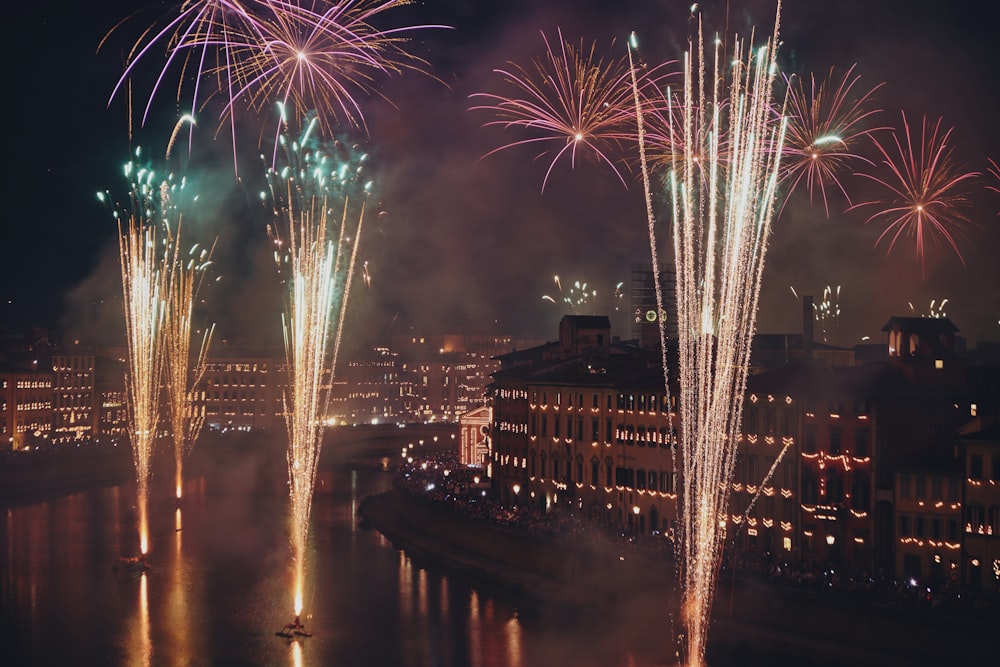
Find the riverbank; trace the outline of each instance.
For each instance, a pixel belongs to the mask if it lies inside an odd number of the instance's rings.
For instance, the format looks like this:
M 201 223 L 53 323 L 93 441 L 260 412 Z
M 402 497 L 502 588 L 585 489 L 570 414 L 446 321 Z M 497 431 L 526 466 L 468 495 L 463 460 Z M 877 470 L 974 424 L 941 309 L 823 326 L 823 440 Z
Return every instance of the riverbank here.
M 530 613 L 574 618 L 586 627 L 602 617 L 633 618 L 640 627 L 658 627 L 663 636 L 671 633 L 669 619 L 674 599 L 673 564 L 595 543 L 540 537 L 523 531 L 463 517 L 445 507 L 398 488 L 386 493 L 365 498 L 358 510 L 364 521 L 400 548 L 507 591 L 520 598 Z M 724 573 L 719 582 L 707 658 L 710 665 L 795 665 L 799 667 L 883 667 L 925 665 L 957 667 L 977 667 L 994 654 L 997 615 L 967 618 L 897 607 L 847 595 L 802 590 Z

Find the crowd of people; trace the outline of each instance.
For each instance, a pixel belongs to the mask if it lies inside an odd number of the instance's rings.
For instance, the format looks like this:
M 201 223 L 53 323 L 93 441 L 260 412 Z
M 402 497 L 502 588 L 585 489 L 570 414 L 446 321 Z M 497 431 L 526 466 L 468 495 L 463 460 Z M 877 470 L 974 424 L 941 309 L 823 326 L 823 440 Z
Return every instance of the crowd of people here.
M 527 531 L 541 537 L 570 536 L 602 541 L 625 553 L 642 554 L 654 559 L 668 561 L 674 558 L 673 542 L 662 534 L 636 535 L 618 526 L 589 521 L 577 512 L 545 511 L 517 505 L 504 505 L 492 499 L 483 469 L 462 465 L 452 452 L 437 452 L 400 466 L 395 483 L 398 488 L 464 517 Z M 987 603 L 984 597 L 963 593 L 949 581 L 936 582 L 932 585 L 909 578 L 893 577 L 884 572 L 845 572 L 828 563 L 782 559 L 773 554 L 761 555 L 754 552 L 739 552 L 734 559 L 731 549 L 723 556 L 722 573 L 765 580 L 774 585 L 803 589 L 826 594 L 861 596 L 870 601 L 941 611 L 978 611 Z

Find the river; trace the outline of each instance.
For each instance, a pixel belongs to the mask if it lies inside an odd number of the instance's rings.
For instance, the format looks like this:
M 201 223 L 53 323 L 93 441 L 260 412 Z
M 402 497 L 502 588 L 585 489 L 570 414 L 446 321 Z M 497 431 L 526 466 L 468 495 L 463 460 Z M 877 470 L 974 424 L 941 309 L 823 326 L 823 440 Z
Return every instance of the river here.
M 360 529 L 356 510 L 363 497 L 389 489 L 392 473 L 343 466 L 319 471 L 313 506 L 304 624 L 314 636 L 289 641 L 274 634 L 292 618 L 287 486 L 283 458 L 255 453 L 227 454 L 187 480 L 181 502 L 173 500 L 168 473 L 153 477 L 148 571 L 144 576 L 112 567 L 120 557 L 136 553 L 134 484 L 100 486 L 4 506 L 0 536 L 0 663 L 5 665 L 148 666 L 241 665 L 443 667 L 529 667 L 555 664 L 636 665 L 636 657 L 617 632 L 613 638 L 578 634 L 571 624 L 519 614 L 520 601 L 510 595 L 413 559 L 374 530 Z M 661 663 L 667 659 L 660 656 L 638 664 Z

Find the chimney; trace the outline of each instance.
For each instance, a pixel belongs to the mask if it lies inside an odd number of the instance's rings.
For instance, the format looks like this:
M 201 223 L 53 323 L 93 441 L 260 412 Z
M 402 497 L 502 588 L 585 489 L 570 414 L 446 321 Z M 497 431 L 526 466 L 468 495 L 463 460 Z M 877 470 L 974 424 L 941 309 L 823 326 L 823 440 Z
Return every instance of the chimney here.
M 804 359 L 808 360 L 812 358 L 814 335 L 814 330 L 815 310 L 812 296 L 807 295 L 803 297 L 803 310 L 802 315 L 803 319 L 802 344 L 803 355 Z

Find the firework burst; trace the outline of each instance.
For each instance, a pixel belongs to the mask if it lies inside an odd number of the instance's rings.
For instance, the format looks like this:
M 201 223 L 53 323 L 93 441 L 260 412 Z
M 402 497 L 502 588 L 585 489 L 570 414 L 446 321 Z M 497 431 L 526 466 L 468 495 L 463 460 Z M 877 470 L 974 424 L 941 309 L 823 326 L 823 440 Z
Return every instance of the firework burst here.
M 806 187 L 811 202 L 817 189 L 828 217 L 829 211 L 828 186 L 840 192 L 850 205 L 850 198 L 839 177 L 853 164 L 859 161 L 871 163 L 856 151 L 859 145 L 875 132 L 886 128 L 865 128 L 864 124 L 881 111 L 871 107 L 872 97 L 882 83 L 864 92 L 858 90 L 860 76 L 855 74 L 855 65 L 838 77 L 833 67 L 826 78 L 817 84 L 816 75 L 810 75 L 808 89 L 802 77 L 793 77 L 788 82 L 788 130 L 781 176 L 791 192 L 801 185 Z
M 488 156 L 503 150 L 524 145 L 541 145 L 542 149 L 535 159 L 552 157 L 541 184 L 543 192 L 555 165 L 566 158 L 574 168 L 582 154 L 588 153 L 609 167 L 623 184 L 628 185 L 619 167 L 624 166 L 621 157 L 623 147 L 634 139 L 634 110 L 632 106 L 632 73 L 627 56 L 608 61 L 598 55 L 596 42 L 587 47 L 582 42 L 577 46 L 564 39 L 560 29 L 554 42 L 542 32 L 546 52 L 543 58 L 532 58 L 529 68 L 511 62 L 508 68 L 495 70 L 509 90 L 508 94 L 476 93 L 469 97 L 484 101 L 471 109 L 491 112 L 495 118 L 484 125 L 520 129 L 531 136 L 501 146 L 489 152 Z M 639 84 L 642 88 L 656 84 L 666 71 L 662 67 L 644 70 Z
M 364 214 L 364 203 L 371 185 L 361 181 L 365 159 L 347 160 L 343 144 L 336 145 L 337 152 L 309 137 L 317 122 L 314 117 L 298 141 L 283 140 L 288 165 L 267 171 L 270 188 L 261 197 L 272 209 L 275 224 L 270 229 L 277 265 L 288 286 L 288 301 L 283 323 L 289 386 L 284 399 L 289 445 L 288 456 L 294 589 L 294 611 L 297 619 L 303 608 L 306 550 L 314 484 L 326 422 L 331 380 L 334 373 Z
M 970 181 L 978 176 L 978 172 L 966 172 L 954 158 L 950 140 L 952 129 L 942 132 L 940 118 L 933 124 L 924 118 L 918 135 L 912 131 L 904 112 L 902 133 L 893 130 L 891 143 L 873 140 L 881 157 L 881 164 L 886 170 L 886 175 L 858 174 L 876 183 L 884 193 L 883 197 L 856 204 L 850 208 L 874 207 L 875 211 L 866 219 L 866 223 L 884 224 L 885 228 L 875 242 L 876 247 L 886 241 L 889 254 L 900 239 L 906 236 L 913 239 L 921 271 L 925 273 L 925 260 L 929 242 L 953 251 L 964 265 L 960 244 L 973 224 L 966 211 L 971 205 L 967 190 Z
M 294 104 L 302 114 L 312 111 L 327 132 L 339 123 L 365 128 L 360 96 L 380 95 L 377 84 L 379 76 L 408 70 L 426 72 L 426 62 L 406 50 L 409 34 L 422 29 L 447 26 L 419 25 L 382 29 L 375 26 L 388 11 L 411 4 L 411 0 L 186 0 L 166 18 L 143 31 L 129 51 L 123 72 L 112 91 L 111 100 L 126 90 L 140 71 L 140 64 L 154 55 L 165 53 L 164 62 L 152 85 L 141 120 L 146 123 L 154 100 L 175 69 L 181 72 L 175 89 L 178 102 L 189 95 L 191 116 L 202 110 L 212 97 L 221 96 L 219 119 L 230 123 L 235 152 L 235 124 L 240 108 L 260 111 L 272 103 Z
M 772 99 L 778 31 L 778 17 L 768 45 L 749 51 L 738 38 L 731 53 L 740 55 L 726 71 L 718 41 L 710 57 L 706 51 L 700 25 L 685 57 L 683 88 L 668 110 L 670 145 L 680 147 L 668 176 L 677 282 L 679 379 L 677 464 L 681 479 L 677 560 L 682 593 L 681 622 L 684 627 L 683 662 L 699 666 L 704 660 L 708 627 L 726 529 L 726 514 L 740 428 L 743 398 L 767 241 L 770 233 L 786 123 L 774 116 Z M 646 160 L 642 158 L 653 266 L 657 265 L 655 230 Z M 663 310 L 663 293 L 656 280 L 658 309 Z M 644 150 L 642 118 L 639 114 L 640 152 Z M 664 356 L 664 382 L 669 392 L 667 363 Z M 665 331 L 660 321 L 661 344 L 666 348 Z M 637 108 L 641 103 L 637 91 L 634 97 Z M 728 80 L 728 93 L 719 89 Z

